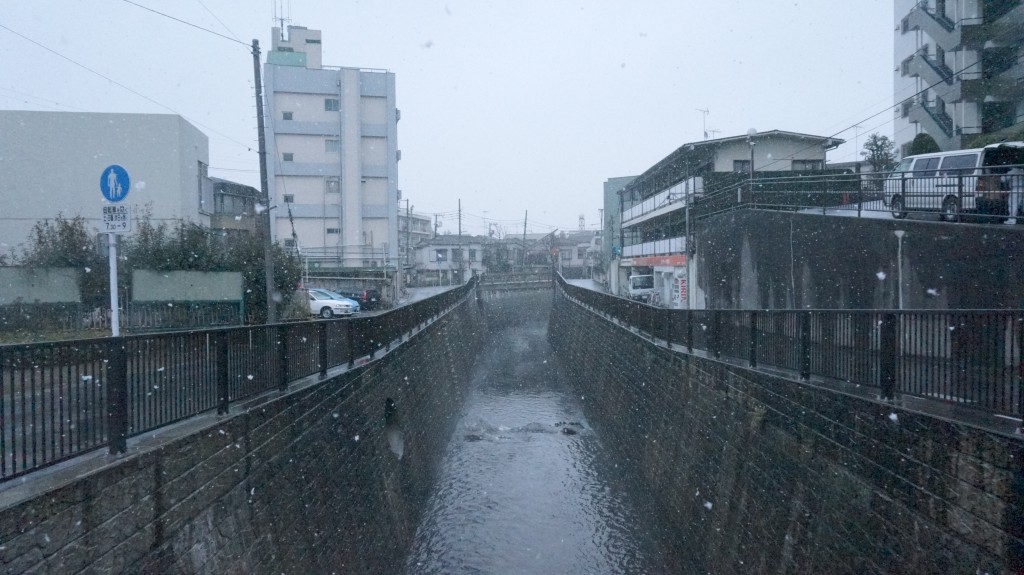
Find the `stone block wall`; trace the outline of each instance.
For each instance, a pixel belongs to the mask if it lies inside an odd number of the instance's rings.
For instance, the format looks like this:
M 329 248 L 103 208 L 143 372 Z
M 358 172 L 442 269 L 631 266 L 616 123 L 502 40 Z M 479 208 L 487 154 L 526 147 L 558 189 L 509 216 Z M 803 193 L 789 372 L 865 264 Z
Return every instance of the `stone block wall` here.
M 678 573 L 1015 573 L 1024 571 L 1024 439 L 959 424 L 871 400 L 854 397 L 705 358 L 667 350 L 559 296 L 548 332 L 560 368 L 576 388 L 590 423 L 628 471 L 637 492 L 650 494 L 644 503 L 662 520 L 652 527 L 676 561 Z
M 468 372 L 482 338 L 472 334 L 484 328 L 478 308 L 469 300 L 376 362 L 218 419 L 210 426 L 150 450 L 133 453 L 44 494 L 0 510 L 0 572 L 5 573 L 382 573 L 399 572 L 464 397 Z

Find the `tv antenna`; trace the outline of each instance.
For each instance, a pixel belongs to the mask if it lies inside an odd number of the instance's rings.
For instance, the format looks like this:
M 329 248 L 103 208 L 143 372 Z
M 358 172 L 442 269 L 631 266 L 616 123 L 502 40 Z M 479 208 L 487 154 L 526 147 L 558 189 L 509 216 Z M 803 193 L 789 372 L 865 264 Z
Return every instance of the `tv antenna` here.
M 702 120 L 703 134 L 704 140 L 708 140 L 708 130 L 706 126 L 706 118 L 709 113 L 709 109 L 698 109 L 696 110 L 702 113 Z

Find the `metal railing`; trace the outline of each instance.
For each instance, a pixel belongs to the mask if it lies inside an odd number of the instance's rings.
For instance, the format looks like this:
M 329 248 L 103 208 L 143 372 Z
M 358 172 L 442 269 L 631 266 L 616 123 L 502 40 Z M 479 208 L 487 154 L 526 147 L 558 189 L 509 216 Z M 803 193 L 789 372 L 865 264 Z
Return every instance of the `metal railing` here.
M 232 404 L 274 390 L 286 390 L 290 382 L 315 374 L 326 377 L 328 368 L 343 365 L 354 366 L 358 359 L 372 356 L 462 301 L 476 283 L 471 282 L 453 290 L 373 316 L 318 321 L 126 336 L 109 338 L 0 346 L 0 482 L 106 446 L 113 453 L 125 452 L 128 438 L 207 412 L 228 413 Z
M 716 358 L 728 357 L 754 367 L 771 367 L 790 371 L 802 379 L 818 378 L 877 388 L 882 399 L 891 400 L 898 395 L 921 397 L 974 409 L 990 414 L 1019 418 L 1024 417 L 1024 356 L 1024 310 L 878 311 L 844 310 L 673 310 L 656 307 L 569 284 L 561 276 L 556 280 L 561 292 L 571 300 L 626 325 L 635 327 L 653 338 Z
M 730 210 L 755 208 L 862 217 L 878 217 L 882 211 L 889 217 L 901 218 L 911 215 L 941 216 L 948 221 L 961 221 L 966 219 L 983 223 L 997 223 L 1008 217 L 1010 193 L 1024 194 L 1024 174 L 1007 174 L 1018 164 L 980 168 L 950 169 L 937 168 L 925 171 L 870 173 L 833 173 L 790 175 L 780 172 L 751 179 L 736 175 L 731 179 L 726 178 L 691 206 L 691 219 L 701 219 Z M 1024 206 L 1024 196 L 1019 203 Z

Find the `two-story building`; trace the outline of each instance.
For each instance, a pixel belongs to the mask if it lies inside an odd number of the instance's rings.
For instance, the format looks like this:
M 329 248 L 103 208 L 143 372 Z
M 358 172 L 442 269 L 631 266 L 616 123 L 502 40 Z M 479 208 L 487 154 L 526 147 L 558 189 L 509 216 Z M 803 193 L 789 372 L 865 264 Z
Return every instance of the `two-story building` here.
M 625 295 L 630 275 L 654 275 L 655 304 L 673 308 L 704 308 L 702 295 L 693 293 L 688 286 L 695 286 L 695 271 L 689 263 L 694 227 L 690 217 L 690 207 L 705 195 L 705 178 L 713 173 L 736 172 L 754 177 L 757 172 L 790 170 L 804 172 L 824 169 L 826 152 L 842 144 L 840 139 L 775 130 L 759 133 L 752 130 L 746 135 L 686 143 L 617 191 L 620 201 L 620 258 L 612 260 L 609 270 L 615 294 Z
M 486 270 L 483 263 L 484 245 L 487 238 L 467 235 L 440 235 L 420 242 L 416 249 L 416 258 L 410 285 L 421 286 L 446 285 L 458 285 L 467 281 L 471 276 L 482 274 Z

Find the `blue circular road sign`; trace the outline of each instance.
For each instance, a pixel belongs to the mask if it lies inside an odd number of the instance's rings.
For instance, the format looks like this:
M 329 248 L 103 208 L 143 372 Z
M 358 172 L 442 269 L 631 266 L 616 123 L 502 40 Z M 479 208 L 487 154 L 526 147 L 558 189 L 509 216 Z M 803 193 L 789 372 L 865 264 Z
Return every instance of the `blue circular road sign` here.
M 104 198 L 111 202 L 117 203 L 123 200 L 128 194 L 130 190 L 130 179 L 126 170 L 121 165 L 111 165 L 103 170 L 100 179 L 100 188 Z

